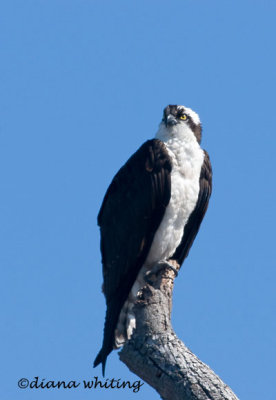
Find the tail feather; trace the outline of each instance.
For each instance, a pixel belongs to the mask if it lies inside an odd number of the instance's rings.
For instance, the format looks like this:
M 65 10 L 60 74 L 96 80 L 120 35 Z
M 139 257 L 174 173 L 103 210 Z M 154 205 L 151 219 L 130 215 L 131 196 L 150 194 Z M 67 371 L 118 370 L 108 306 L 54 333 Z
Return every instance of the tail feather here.
M 105 367 L 107 358 L 113 349 L 114 339 L 114 333 L 117 323 L 118 319 L 124 300 L 120 299 L 120 301 L 114 301 L 108 304 L 107 303 L 107 308 L 105 322 L 104 331 L 104 335 L 102 347 L 94 361 L 94 368 L 102 362 L 102 371 L 104 377 L 105 371 Z
M 100 364 L 101 362 L 102 364 L 102 373 L 104 377 L 105 375 L 105 370 L 106 362 L 108 354 L 104 354 L 103 351 L 103 349 L 101 349 L 98 354 L 96 358 L 95 359 L 93 366 L 94 368 Z

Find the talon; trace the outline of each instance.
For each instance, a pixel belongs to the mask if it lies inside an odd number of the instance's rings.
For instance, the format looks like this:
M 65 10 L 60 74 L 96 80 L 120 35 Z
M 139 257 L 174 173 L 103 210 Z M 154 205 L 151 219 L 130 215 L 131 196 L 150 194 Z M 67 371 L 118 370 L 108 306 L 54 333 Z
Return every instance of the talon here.
M 168 263 L 166 266 L 166 267 L 171 269 L 175 274 L 175 278 L 176 277 L 178 276 L 178 272 L 177 269 L 170 264 Z
M 179 276 L 178 275 L 178 270 L 179 266 L 177 262 L 173 260 L 167 261 L 164 260 L 157 263 L 154 268 L 153 268 L 147 273 L 150 274 L 150 275 L 158 273 L 160 270 L 168 268 L 171 269 L 175 273 L 175 277 Z M 175 263 L 175 267 L 174 265 Z

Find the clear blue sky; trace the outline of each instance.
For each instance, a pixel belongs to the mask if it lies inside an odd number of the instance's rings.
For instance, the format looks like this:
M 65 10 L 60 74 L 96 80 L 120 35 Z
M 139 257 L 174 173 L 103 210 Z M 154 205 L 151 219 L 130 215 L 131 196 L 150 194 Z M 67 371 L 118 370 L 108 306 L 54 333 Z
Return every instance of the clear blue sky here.
M 102 282 L 98 230 L 96 218 L 104 193 L 115 172 L 145 140 L 154 136 L 164 107 L 168 104 L 183 104 L 197 110 L 203 123 L 203 146 L 210 152 L 214 173 L 214 188 L 209 209 L 199 234 L 176 282 L 173 305 L 173 325 L 180 338 L 244 400 L 275 400 L 275 307 L 276 250 L 275 241 L 275 91 L 275 36 L 275 1 L 132 0 L 2 0 L 0 7 L 0 38 L 1 42 L 0 79 L 0 191 L 1 335 L 1 360 L 3 364 L 0 389 L 3 399 L 121 399 L 159 399 L 158 395 L 145 384 L 138 394 L 128 390 L 40 389 L 18 389 L 17 382 L 20 378 L 54 380 L 82 380 L 100 376 L 100 368 L 92 369 L 92 362 L 101 345 L 105 308 L 101 287 Z M 107 362 L 107 378 L 136 381 L 114 351 Z

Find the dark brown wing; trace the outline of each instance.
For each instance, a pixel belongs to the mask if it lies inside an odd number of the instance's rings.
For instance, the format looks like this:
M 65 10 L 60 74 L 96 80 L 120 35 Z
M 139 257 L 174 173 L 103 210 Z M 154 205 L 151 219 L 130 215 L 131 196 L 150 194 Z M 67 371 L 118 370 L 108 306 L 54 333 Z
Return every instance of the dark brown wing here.
M 101 363 L 104 371 L 107 356 L 112 350 L 114 342 L 114 333 L 121 309 L 149 252 L 155 233 L 163 218 L 166 207 L 169 202 L 171 193 L 171 183 L 170 179 L 171 165 L 170 158 L 163 142 L 154 138 L 146 142 L 140 148 L 117 173 L 108 189 L 98 216 L 98 222 L 101 233 L 101 247 L 104 283 L 103 288 L 107 305 L 103 344 L 102 348 L 95 360 L 94 366 Z
M 184 229 L 184 233 L 183 238 L 180 244 L 171 258 L 175 260 L 181 265 L 186 257 L 188 256 L 189 251 L 198 232 L 200 225 L 207 210 L 210 196 L 211 196 L 212 186 L 212 170 L 210 161 L 208 153 L 204 150 L 205 156 L 204 161 L 202 166 L 200 178 L 200 187 L 198 199 L 196 206 L 189 218 L 189 219 Z

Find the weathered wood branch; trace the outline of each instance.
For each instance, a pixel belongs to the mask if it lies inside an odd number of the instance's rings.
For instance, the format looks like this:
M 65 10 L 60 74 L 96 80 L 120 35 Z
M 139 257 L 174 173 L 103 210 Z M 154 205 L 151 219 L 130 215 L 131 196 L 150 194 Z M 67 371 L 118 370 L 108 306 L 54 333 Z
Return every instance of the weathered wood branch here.
M 228 386 L 205 364 L 201 361 L 178 339 L 171 326 L 172 295 L 175 273 L 165 262 L 162 267 L 158 266 L 146 276 L 146 285 L 142 290 L 134 308 L 134 312 L 136 316 L 136 328 L 131 338 L 124 346 L 119 355 L 121 360 L 127 365 L 129 369 L 158 391 L 163 400 L 239 400 Z

